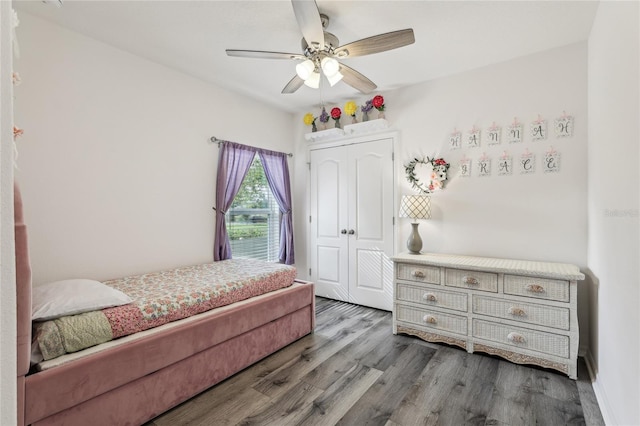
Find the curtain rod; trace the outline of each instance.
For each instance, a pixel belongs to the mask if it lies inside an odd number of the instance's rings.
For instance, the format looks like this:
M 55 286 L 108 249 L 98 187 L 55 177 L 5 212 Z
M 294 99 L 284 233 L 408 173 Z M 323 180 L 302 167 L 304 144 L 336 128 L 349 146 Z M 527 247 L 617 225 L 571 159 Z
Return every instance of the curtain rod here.
M 217 143 L 218 147 L 220 147 L 220 144 L 226 141 L 222 140 L 221 140 L 214 136 L 213 135 L 210 139 L 211 142 L 213 143 Z M 293 157 L 293 154 L 291 153 L 287 153 L 285 154 L 289 157 Z

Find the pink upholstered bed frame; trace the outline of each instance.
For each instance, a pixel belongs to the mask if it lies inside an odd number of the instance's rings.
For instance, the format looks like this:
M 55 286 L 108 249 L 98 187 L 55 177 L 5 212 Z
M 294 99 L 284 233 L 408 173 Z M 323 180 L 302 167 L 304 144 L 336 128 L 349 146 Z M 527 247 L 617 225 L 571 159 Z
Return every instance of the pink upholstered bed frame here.
M 149 420 L 311 332 L 315 325 L 314 292 L 312 283 L 297 282 L 291 287 L 225 308 L 220 309 L 207 317 L 129 342 L 41 372 L 28 375 L 31 343 L 31 275 L 28 254 L 26 228 L 23 221 L 20 195 L 16 186 L 15 206 L 17 299 L 18 413 L 19 425 L 137 425 Z

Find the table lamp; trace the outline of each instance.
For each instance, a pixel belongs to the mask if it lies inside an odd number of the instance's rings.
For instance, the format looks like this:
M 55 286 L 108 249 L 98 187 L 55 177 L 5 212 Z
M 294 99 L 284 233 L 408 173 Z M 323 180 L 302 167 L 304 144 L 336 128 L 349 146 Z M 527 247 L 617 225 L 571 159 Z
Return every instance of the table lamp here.
M 415 220 L 415 222 L 411 223 L 412 227 L 411 233 L 407 241 L 407 248 L 411 254 L 419 254 L 422 247 L 422 240 L 418 231 L 418 219 L 431 219 L 431 214 L 430 197 L 425 195 L 404 195 L 401 200 L 401 204 L 399 213 L 399 217 L 404 218 L 411 218 Z

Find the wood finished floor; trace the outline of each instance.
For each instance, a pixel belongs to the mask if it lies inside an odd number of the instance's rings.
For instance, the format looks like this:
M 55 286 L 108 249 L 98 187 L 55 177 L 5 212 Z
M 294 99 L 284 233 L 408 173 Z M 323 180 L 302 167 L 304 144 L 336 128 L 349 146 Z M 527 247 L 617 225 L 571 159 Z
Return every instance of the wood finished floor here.
M 584 363 L 580 360 L 578 381 L 548 370 L 514 364 L 489 355 L 471 354 L 451 346 L 428 343 L 413 337 L 393 334 L 391 313 L 317 297 L 317 320 L 315 332 L 301 339 L 230 378 L 149 422 L 145 426 L 208 425 L 370 425 L 393 426 L 428 425 L 604 425 Z

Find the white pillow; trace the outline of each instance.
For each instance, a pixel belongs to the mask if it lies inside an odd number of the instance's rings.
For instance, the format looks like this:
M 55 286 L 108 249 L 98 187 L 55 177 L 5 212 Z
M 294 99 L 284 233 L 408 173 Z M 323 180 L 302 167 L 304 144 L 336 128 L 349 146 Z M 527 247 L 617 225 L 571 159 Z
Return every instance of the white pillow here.
M 32 320 L 45 321 L 63 316 L 98 310 L 109 307 L 124 305 L 132 302 L 131 298 L 120 291 L 107 286 L 101 282 L 85 279 L 71 279 L 34 286 L 32 296 Z

